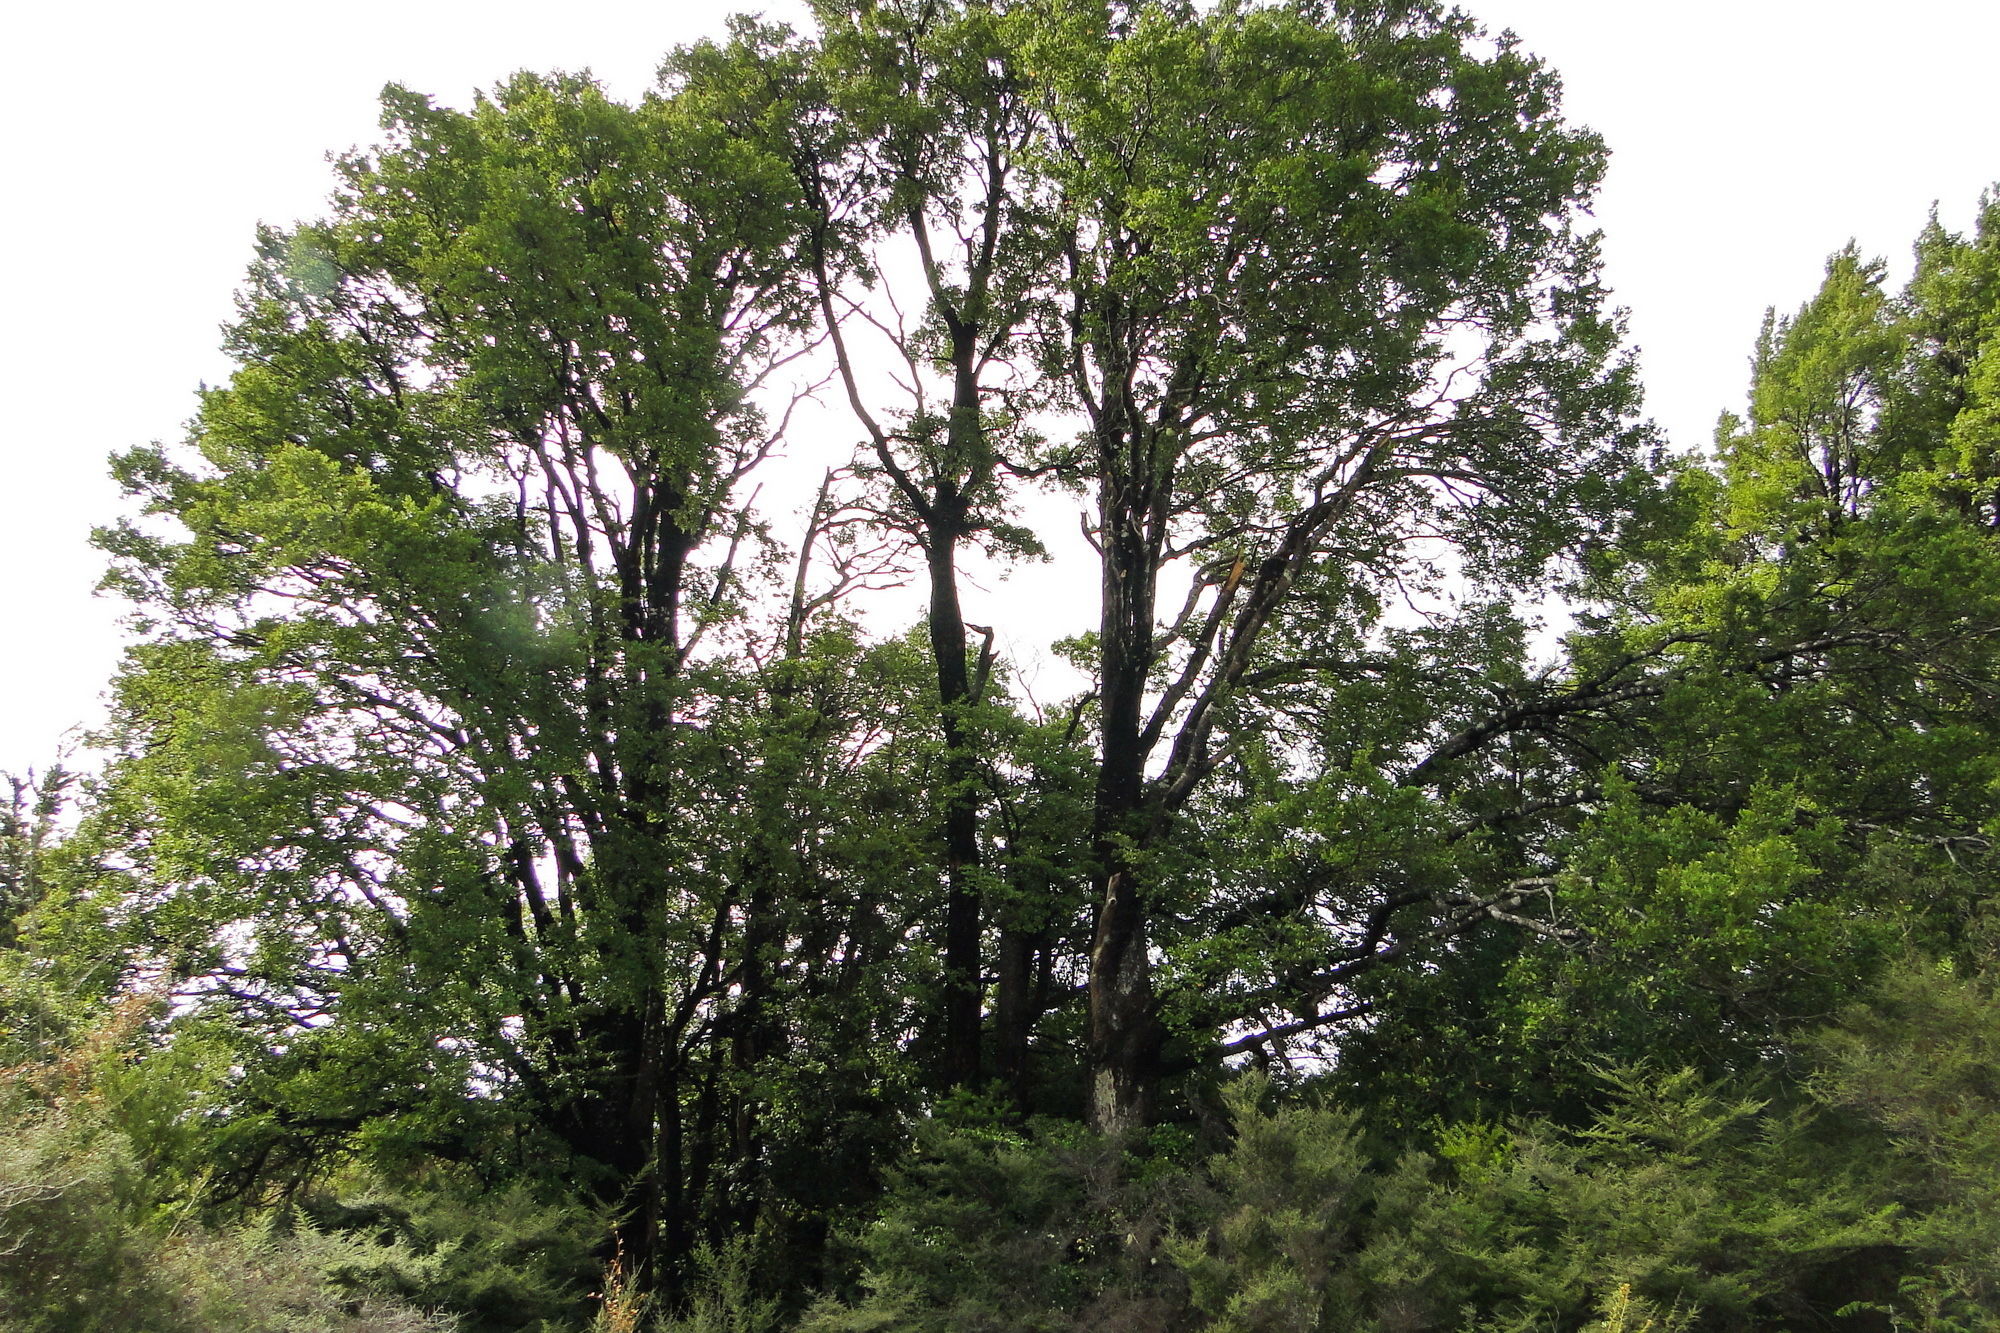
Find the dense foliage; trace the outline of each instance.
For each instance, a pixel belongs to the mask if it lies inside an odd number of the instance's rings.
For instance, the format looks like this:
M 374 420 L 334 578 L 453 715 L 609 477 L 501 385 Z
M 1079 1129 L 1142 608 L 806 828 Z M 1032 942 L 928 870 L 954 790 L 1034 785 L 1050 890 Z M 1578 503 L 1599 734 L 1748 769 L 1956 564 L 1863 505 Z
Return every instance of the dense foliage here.
M 264 235 L 227 344 L 240 369 L 203 396 L 188 440 L 117 459 L 136 516 L 100 537 L 143 628 L 117 683 L 109 762 L 65 824 L 68 774 L 13 784 L 0 850 L 0 1326 L 764 1330 L 1967 1328 L 2000 1327 L 2000 1019 L 1991 843 L 2000 827 L 2000 206 L 1968 238 L 1927 228 L 1906 290 L 1844 251 L 1813 301 L 1759 338 L 1748 405 L 1702 457 L 1655 447 L 1581 221 L 1604 157 L 1534 59 L 1431 3 L 824 2 L 811 35 L 753 22 L 669 57 L 655 93 L 626 107 L 582 77 L 518 75 L 463 113 L 392 87 L 378 147 L 348 156 L 326 220 Z M 987 590 L 989 576 L 1042 559 L 1076 571 L 1077 630 Z M 1075 692 L 1048 700 L 1010 643 L 1058 652 Z

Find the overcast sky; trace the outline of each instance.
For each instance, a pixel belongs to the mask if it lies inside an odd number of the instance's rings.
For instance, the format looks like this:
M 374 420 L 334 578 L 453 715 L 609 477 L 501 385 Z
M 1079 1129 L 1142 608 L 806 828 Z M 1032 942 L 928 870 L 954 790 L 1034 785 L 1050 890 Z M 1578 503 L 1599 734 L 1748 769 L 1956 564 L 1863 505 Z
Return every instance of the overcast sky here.
M 101 566 L 88 531 L 118 512 L 104 459 L 117 448 L 181 435 L 197 382 L 226 379 L 229 365 L 214 348 L 258 220 L 283 223 L 317 214 L 330 184 L 325 153 L 372 140 L 377 90 L 394 80 L 456 104 L 515 69 L 590 69 L 621 96 L 642 91 L 666 48 L 719 28 L 732 5 L 701 0 L 558 4 L 455 0 L 347 0 L 339 6 L 187 0 L 177 5 L 120 2 L 37 7 L 6 25 L 13 57 L 0 88 L 6 148 L 0 250 L 7 263 L 0 333 L 0 771 L 45 766 L 73 727 L 101 718 L 98 698 L 120 650 L 116 607 L 90 595 Z M 1572 0 L 1479 0 L 1468 7 L 1493 28 L 1510 27 L 1564 75 L 1570 117 L 1605 134 L 1614 157 L 1596 216 L 1606 235 L 1607 275 L 1641 349 L 1650 411 L 1680 445 L 1705 442 L 1718 412 L 1741 401 L 1751 343 L 1764 307 L 1794 308 L 1812 293 L 1827 253 L 1852 238 L 1906 273 L 1909 246 L 1935 200 L 1948 226 L 1969 227 L 1979 193 L 2000 176 L 1993 56 L 2000 48 L 2000 0 L 1682 0 L 1675 4 Z M 754 5 L 772 18 L 796 16 L 798 4 Z

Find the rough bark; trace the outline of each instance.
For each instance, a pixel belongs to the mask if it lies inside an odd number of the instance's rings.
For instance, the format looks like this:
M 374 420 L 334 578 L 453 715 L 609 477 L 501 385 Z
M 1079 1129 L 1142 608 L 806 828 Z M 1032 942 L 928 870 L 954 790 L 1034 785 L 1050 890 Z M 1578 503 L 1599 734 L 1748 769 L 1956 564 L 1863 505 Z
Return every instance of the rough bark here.
M 944 746 L 942 820 L 946 881 L 939 1073 L 944 1087 L 963 1086 L 976 1082 L 980 1074 L 982 985 L 981 896 L 976 878 L 980 857 L 978 837 L 977 771 L 964 717 L 973 700 L 967 632 L 960 605 L 956 564 L 956 539 L 936 524 L 926 539 L 930 585 L 930 640 L 939 697 L 939 724 Z M 939 495 L 936 510 L 944 510 L 951 495 Z
M 1093 812 L 1096 914 L 1089 966 L 1089 1114 L 1092 1125 L 1103 1132 L 1120 1135 L 1142 1126 L 1150 1114 L 1161 1053 L 1161 1037 L 1151 979 L 1143 859 L 1146 817 L 1144 702 L 1153 652 L 1153 611 L 1159 559 L 1157 534 L 1147 521 L 1155 494 L 1141 440 L 1128 437 L 1129 458 L 1101 488 L 1100 529 L 1102 582 L 1099 660 L 1102 741 Z

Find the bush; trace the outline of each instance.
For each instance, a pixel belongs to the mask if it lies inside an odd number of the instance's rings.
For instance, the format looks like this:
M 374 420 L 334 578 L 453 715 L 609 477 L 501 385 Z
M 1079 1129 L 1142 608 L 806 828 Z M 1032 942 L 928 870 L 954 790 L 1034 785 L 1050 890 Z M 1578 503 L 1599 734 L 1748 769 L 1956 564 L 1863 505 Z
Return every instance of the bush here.
M 70 1047 L 0 1074 L 0 1333 L 362 1333 L 444 1333 L 457 1323 L 381 1293 L 341 1285 L 333 1276 L 338 1240 L 317 1234 L 283 1235 L 267 1226 L 218 1231 L 189 1224 L 186 1207 L 168 1208 L 148 1164 L 118 1121 L 129 1111 L 150 1135 L 159 1111 L 156 1097 L 107 1096 L 106 1085 L 126 1090 L 141 1077 L 127 1059 L 152 1005 L 133 997 Z
M 1142 1162 L 1112 1143 L 1073 1126 L 1037 1123 L 1017 1128 L 978 1108 L 959 1106 L 919 1126 L 911 1152 L 892 1179 L 879 1219 L 861 1237 L 867 1295 L 854 1302 L 823 1301 L 800 1325 L 801 1333 L 1073 1333 L 1161 1333 L 1186 1326 L 1186 1282 L 1161 1248 L 1169 1229 L 1203 1208 L 1194 1176 L 1166 1161 Z
M 1901 1205 L 1894 1238 L 1913 1260 L 1892 1298 L 1873 1303 L 1911 1329 L 2000 1330 L 2000 1138 L 2000 972 L 1980 967 L 1910 960 L 1889 974 L 1871 1004 L 1853 1008 L 1814 1044 L 1823 1067 L 1814 1089 L 1824 1104 L 1875 1131 L 1874 1167 L 1878 1191 Z
M 596 1246 L 607 1231 L 599 1215 L 584 1207 L 542 1201 L 522 1185 L 488 1191 L 456 1171 L 436 1167 L 393 1190 L 364 1173 L 356 1173 L 272 1216 L 271 1228 L 310 1250 L 329 1281 L 342 1290 L 388 1296 L 410 1305 L 454 1312 L 462 1333 L 524 1333 L 529 1330 L 578 1327 L 587 1323 L 601 1268 Z
M 1018 1130 L 997 1123 L 931 1122 L 864 1240 L 866 1297 L 819 1306 L 802 1326 L 811 1333 L 1108 1333 L 1122 1328 L 1157 1333 L 1409 1333 L 1449 1330 L 1519 1333 L 1563 1327 L 1617 1333 L 1869 1326 L 1864 1315 L 1896 1294 L 1901 1268 L 1895 1206 L 1867 1177 L 1870 1143 L 1808 1106 L 1781 1107 L 1704 1082 L 1691 1073 L 1607 1073 L 1605 1111 L 1580 1132 L 1539 1124 L 1450 1126 L 1435 1135 L 1434 1151 L 1384 1159 L 1364 1137 L 1358 1116 L 1337 1106 L 1277 1099 L 1261 1078 L 1241 1078 L 1225 1094 L 1233 1142 L 1202 1167 L 1132 1156 L 1080 1131 Z
M 0 1135 L 0 1327 L 8 1333 L 240 1333 L 445 1333 L 456 1322 L 374 1293 L 344 1290 L 328 1278 L 331 1254 L 323 1237 L 284 1240 L 264 1230 L 174 1232 L 159 1225 L 128 1141 L 61 1108 L 17 1115 Z

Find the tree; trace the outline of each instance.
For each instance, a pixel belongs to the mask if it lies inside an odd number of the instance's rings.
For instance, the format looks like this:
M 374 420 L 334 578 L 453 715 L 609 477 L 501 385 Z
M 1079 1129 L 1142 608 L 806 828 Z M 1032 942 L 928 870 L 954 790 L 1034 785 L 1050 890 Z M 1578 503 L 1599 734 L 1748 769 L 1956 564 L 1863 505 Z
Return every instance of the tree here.
M 1089 1061 L 1093 1119 L 1106 1128 L 1142 1123 L 1160 1072 L 1162 1028 L 1149 974 L 1149 920 L 1160 913 L 1141 850 L 1168 843 L 1184 803 L 1258 727 L 1257 687 L 1330 677 L 1380 628 L 1385 593 L 1428 576 L 1414 544 L 1442 538 L 1494 589 L 1528 580 L 1590 524 L 1626 454 L 1631 383 L 1598 305 L 1592 244 L 1570 222 L 1600 168 L 1597 141 L 1561 126 L 1554 80 L 1506 42 L 1481 55 L 1473 26 L 1426 6 L 1108 7 L 1077 3 L 824 9 L 831 78 L 795 124 L 851 123 L 847 137 L 817 129 L 793 151 L 821 229 L 813 251 L 821 314 L 889 516 L 924 553 L 946 775 L 948 1060 L 959 1078 L 976 1069 L 978 800 L 965 718 L 992 666 L 969 652 L 955 552 L 974 535 L 1001 550 L 1047 550 L 1007 521 L 1011 481 L 1050 476 L 1096 496 L 1085 530 L 1100 562 L 1101 621 L 1086 653 L 1096 680 Z M 911 256 L 923 314 L 885 328 L 908 398 L 889 411 L 868 402 L 837 257 L 861 248 L 860 272 L 888 274 L 900 246 Z M 999 931 L 1003 1074 L 1018 1074 L 1024 933 L 1009 922 Z M 1313 620 L 1346 629 L 1335 651 Z M 1161 598 L 1185 590 L 1186 606 L 1169 616 Z M 1076 440 L 1048 442 L 1065 418 Z
M 136 449 L 118 467 L 148 514 L 103 538 L 150 627 L 119 684 L 119 757 L 84 840 L 98 855 L 74 892 L 132 933 L 133 967 L 170 976 L 190 1014 L 233 1036 L 215 1179 L 246 1198 L 364 1143 L 382 1161 L 441 1153 L 500 1175 L 549 1168 L 587 1181 L 641 1285 L 673 1288 L 699 1243 L 794 1228 L 815 1255 L 846 1187 L 785 1164 L 813 1149 L 850 1154 L 863 1190 L 922 1069 L 933 1092 L 998 1071 L 1025 1103 L 1036 1050 L 1104 1130 L 1129 1135 L 1156 1113 L 1162 1078 L 1351 1018 L 1358 978 L 1497 921 L 1530 926 L 1548 847 L 1453 830 L 1452 812 L 1493 787 L 1491 747 L 1521 728 L 1463 700 L 1464 680 L 1521 678 L 1522 627 L 1505 609 L 1608 520 L 1635 443 L 1632 380 L 1575 219 L 1602 166 L 1598 141 L 1561 124 L 1554 78 L 1513 46 L 1430 4 L 1115 5 L 1029 0 L 1010 5 L 827 5 L 816 40 L 742 22 L 731 43 L 676 53 L 655 96 L 621 108 L 582 78 L 520 76 L 463 114 L 390 89 L 381 148 L 349 157 L 327 221 L 265 236 L 229 344 L 241 369 L 205 396 L 187 449 Z M 1099 627 L 1071 647 L 1094 687 L 1053 718 L 1026 719 L 1006 699 L 1007 669 L 962 605 L 964 561 L 1054 548 L 1038 480 L 1089 496 Z M 855 459 L 835 459 L 788 550 L 753 497 L 821 338 L 863 439 Z M 909 389 L 886 400 L 866 386 L 867 283 L 894 278 L 902 246 L 923 310 L 886 330 Z M 928 581 L 929 620 L 915 636 L 871 640 L 846 612 L 914 555 Z
M 1143 1122 L 1159 1071 L 1161 1037 L 1150 971 L 1148 857 L 1194 792 L 1259 729 L 1256 686 L 1313 674 L 1337 680 L 1350 663 L 1322 653 L 1329 624 L 1363 643 L 1380 632 L 1386 598 L 1443 563 L 1418 549 L 1435 540 L 1459 556 L 1457 572 L 1495 588 L 1533 583 L 1547 561 L 1587 532 L 1623 462 L 1631 384 L 1598 304 L 1592 240 L 1571 226 L 1601 167 L 1598 141 L 1562 126 L 1554 79 L 1505 40 L 1481 55 L 1470 22 L 1425 6 L 1298 7 L 1136 15 L 1128 33 L 1070 22 L 1047 39 L 1090 56 L 1061 62 L 1052 98 L 1066 127 L 1050 167 L 1066 218 L 1064 285 L 1043 355 L 1088 421 L 1085 470 L 1095 491 L 1103 608 L 1096 646 L 1101 738 L 1095 809 L 1097 923 L 1091 958 L 1092 1121 L 1110 1130 Z M 1179 561 L 1198 562 L 1182 612 L 1162 619 L 1163 578 Z
M 47 891 L 44 866 L 58 839 L 58 821 L 76 778 L 59 764 L 40 776 L 31 772 L 25 777 L 0 773 L 7 790 L 4 807 L 0 807 L 0 949 L 17 945 L 19 918 L 38 903 Z
M 385 146 L 344 160 L 332 219 L 290 234 L 267 233 L 230 344 L 243 369 L 203 400 L 191 458 L 141 449 L 120 464 L 126 484 L 185 530 L 174 539 L 131 525 L 107 536 L 127 590 L 153 609 L 155 632 L 121 683 L 121 721 L 131 742 L 103 819 L 139 881 L 165 890 L 169 961 L 207 1001 L 233 1004 L 307 1065 L 331 1059 L 377 1021 L 436 1035 L 404 1056 L 406 1085 L 313 1112 L 342 1133 L 416 1092 L 448 1112 L 479 1082 L 504 1082 L 511 1107 L 602 1176 L 601 1193 L 623 1211 L 626 1261 L 646 1273 L 657 1237 L 684 1252 L 705 1165 L 690 1136 L 717 1029 L 751 950 L 800 928 L 749 917 L 788 909 L 731 872 L 758 844 L 731 821 L 744 807 L 731 754 L 760 708 L 754 678 L 702 648 L 740 633 L 740 590 L 760 539 L 738 492 L 773 442 L 751 392 L 790 352 L 801 315 L 788 175 L 671 94 L 621 108 L 583 80 L 520 77 L 465 114 L 392 88 L 385 100 Z M 233 921 L 255 925 L 255 947 L 230 942 Z
M 1830 258 L 1822 288 L 1792 316 L 1768 318 L 1756 346 L 1747 413 L 1722 418 L 1714 461 L 1681 460 L 1592 554 L 1592 594 L 1560 665 L 1520 685 L 1510 706 L 1440 751 L 1440 777 L 1506 748 L 1523 766 L 1519 794 L 1480 816 L 1551 856 L 1571 948 L 1518 937 L 1489 940 L 1454 969 L 1393 979 L 1403 989 L 1381 1023 L 1342 1052 L 1348 1074 L 1407 1117 L 1530 1104 L 1579 1118 L 1593 1110 L 1592 1061 L 1651 1059 L 1685 1063 L 1717 1078 L 1799 1061 L 1796 1036 L 1858 998 L 1905 946 L 1944 954 L 1960 949 L 1983 900 L 1992 851 L 2000 577 L 1992 536 L 1979 373 L 1993 301 L 1994 214 L 1989 206 L 1971 238 L 1926 228 L 1915 277 L 1902 294 L 1885 291 L 1884 266 L 1845 249 Z M 1441 1031 L 1463 1034 L 1444 1061 L 1427 1062 L 1412 1038 Z
M 988 554 L 1040 553 L 1040 541 L 1008 520 L 1011 478 L 1026 468 L 1032 440 L 1023 412 L 1043 396 L 1020 368 L 1017 346 L 1043 293 L 1038 282 L 1050 255 L 1030 165 L 1039 124 L 1005 17 L 986 6 L 824 4 L 817 10 L 824 32 L 815 87 L 799 125 L 831 128 L 795 146 L 793 157 L 803 196 L 816 214 L 810 250 L 813 289 L 848 406 L 865 433 L 863 472 L 876 480 L 875 508 L 883 523 L 915 546 L 929 587 L 927 630 L 936 685 L 937 723 L 945 751 L 941 811 L 947 891 L 942 926 L 943 994 L 936 1041 L 945 1085 L 975 1083 L 981 1068 L 982 898 L 981 780 L 975 714 L 994 678 L 993 631 L 974 657 L 962 605 L 960 565 L 967 543 L 982 543 Z M 850 282 L 858 274 L 880 281 L 893 259 L 882 252 L 901 240 L 913 251 L 923 315 L 912 323 L 877 324 L 902 372 L 894 405 L 871 407 L 855 342 L 861 321 Z M 1000 1074 L 1020 1086 L 1029 1025 L 1023 930 L 1003 927 Z

